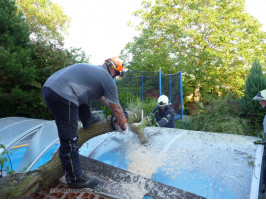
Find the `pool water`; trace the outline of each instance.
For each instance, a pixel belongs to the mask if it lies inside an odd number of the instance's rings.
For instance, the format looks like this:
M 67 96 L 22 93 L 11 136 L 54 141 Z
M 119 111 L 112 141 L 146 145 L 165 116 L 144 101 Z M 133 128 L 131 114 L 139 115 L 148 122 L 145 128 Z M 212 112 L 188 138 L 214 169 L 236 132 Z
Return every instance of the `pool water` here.
M 6 173 L 12 170 L 15 171 L 18 167 L 24 156 L 28 147 L 26 146 L 22 146 L 24 147 L 16 147 L 10 150 L 9 149 L 9 153 L 10 161 L 7 154 L 6 154 L 2 157 L 6 157 L 8 160 L 8 161 L 4 163 L 4 169 L 8 169 L 10 170 L 4 172 Z M 58 149 L 59 145 L 60 144 L 55 144 L 42 156 L 32 168 L 31 170 L 34 170 L 48 162 L 52 157 L 54 153 Z M 11 166 L 12 164 L 12 168 Z

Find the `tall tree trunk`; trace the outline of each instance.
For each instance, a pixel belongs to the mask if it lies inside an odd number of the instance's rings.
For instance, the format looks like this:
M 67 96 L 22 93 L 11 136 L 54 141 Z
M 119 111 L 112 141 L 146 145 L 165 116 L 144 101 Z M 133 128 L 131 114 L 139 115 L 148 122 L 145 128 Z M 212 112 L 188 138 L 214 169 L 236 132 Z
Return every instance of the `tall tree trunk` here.
M 197 81 L 196 86 L 194 92 L 194 93 L 193 97 L 194 95 L 193 100 L 196 104 L 197 103 L 200 101 L 200 90 L 201 84 L 200 86 L 200 81 Z
M 60 179 L 63 175 L 63 170 L 59 156 L 58 150 L 53 156 L 51 160 L 36 170 L 24 173 L 15 173 L 4 177 L 0 179 L 0 199 L 7 198 L 11 198 L 15 199 L 22 198 L 27 198 L 39 191 L 46 188 L 50 186 Z M 111 120 L 112 119 L 108 118 L 95 123 L 90 129 L 86 130 L 82 128 L 78 130 L 79 140 L 79 146 L 82 146 L 85 142 L 94 137 L 103 134 L 113 131 L 111 127 Z M 129 113 L 129 118 L 128 122 L 129 124 L 142 121 L 142 110 L 137 110 Z

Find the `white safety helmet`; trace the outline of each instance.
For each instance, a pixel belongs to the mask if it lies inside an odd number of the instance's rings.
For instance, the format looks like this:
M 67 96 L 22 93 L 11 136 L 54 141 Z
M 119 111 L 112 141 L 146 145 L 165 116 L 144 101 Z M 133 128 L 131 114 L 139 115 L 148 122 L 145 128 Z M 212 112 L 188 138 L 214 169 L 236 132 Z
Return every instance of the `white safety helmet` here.
M 161 106 L 168 106 L 169 104 L 169 100 L 167 96 L 165 95 L 161 95 L 158 99 L 158 104 L 156 105 Z
M 261 91 L 252 99 L 257 100 L 265 100 L 266 102 L 266 90 L 263 90 Z

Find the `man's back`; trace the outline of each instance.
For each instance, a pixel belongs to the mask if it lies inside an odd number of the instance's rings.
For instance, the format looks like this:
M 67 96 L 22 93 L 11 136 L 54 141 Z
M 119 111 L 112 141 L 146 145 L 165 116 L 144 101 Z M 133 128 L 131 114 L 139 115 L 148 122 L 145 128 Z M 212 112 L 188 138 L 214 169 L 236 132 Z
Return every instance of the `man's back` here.
M 77 106 L 88 103 L 91 100 L 98 99 L 102 96 L 105 96 L 106 101 L 108 101 L 112 103 L 119 104 L 117 96 L 117 89 L 115 84 L 113 80 L 109 74 L 102 65 L 77 64 L 64 68 L 58 71 L 49 77 L 47 81 L 45 82 L 44 87 L 48 87 L 62 97 L 77 105 Z

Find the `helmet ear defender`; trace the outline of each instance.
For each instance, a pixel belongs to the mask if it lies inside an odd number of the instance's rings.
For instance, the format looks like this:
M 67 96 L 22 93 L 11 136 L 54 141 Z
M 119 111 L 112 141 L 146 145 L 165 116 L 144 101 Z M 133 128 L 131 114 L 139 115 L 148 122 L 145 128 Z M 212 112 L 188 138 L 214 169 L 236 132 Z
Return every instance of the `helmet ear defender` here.
M 119 57 L 112 57 L 105 60 L 105 62 L 106 66 L 111 68 L 115 69 L 116 75 L 117 77 L 118 75 L 121 76 L 123 70 L 123 66 L 122 61 Z
M 110 59 L 108 59 L 109 62 L 111 67 L 115 69 L 117 68 L 116 64 Z
M 120 77 L 123 77 L 125 73 L 123 70 L 120 74 Z

